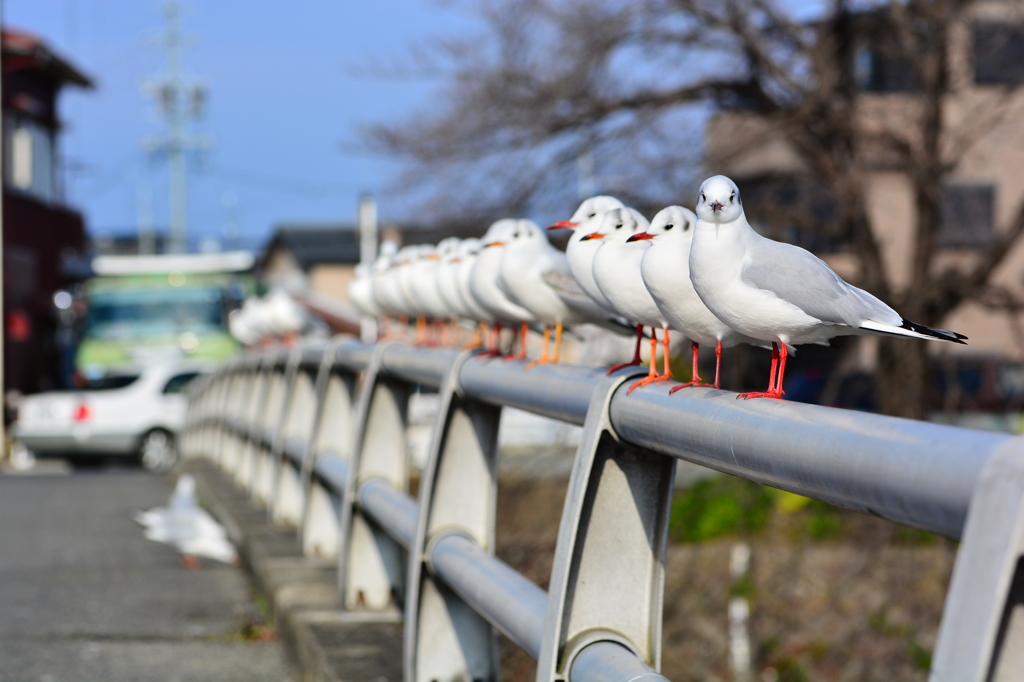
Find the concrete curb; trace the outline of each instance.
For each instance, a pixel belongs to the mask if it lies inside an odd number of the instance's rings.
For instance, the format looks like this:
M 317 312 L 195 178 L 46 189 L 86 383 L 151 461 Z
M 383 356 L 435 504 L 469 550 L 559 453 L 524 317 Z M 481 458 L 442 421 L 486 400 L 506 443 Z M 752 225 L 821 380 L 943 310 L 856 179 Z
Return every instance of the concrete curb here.
M 253 502 L 246 493 L 237 488 L 227 475 L 208 461 L 189 459 L 182 468 L 196 477 L 198 495 L 203 504 L 228 532 L 257 588 L 267 599 L 296 678 L 305 682 L 400 682 L 402 678 L 402 626 L 395 614 L 375 615 L 349 614 L 341 611 L 341 596 L 338 588 L 336 561 L 302 556 L 294 529 L 276 526 L 270 522 L 267 510 Z

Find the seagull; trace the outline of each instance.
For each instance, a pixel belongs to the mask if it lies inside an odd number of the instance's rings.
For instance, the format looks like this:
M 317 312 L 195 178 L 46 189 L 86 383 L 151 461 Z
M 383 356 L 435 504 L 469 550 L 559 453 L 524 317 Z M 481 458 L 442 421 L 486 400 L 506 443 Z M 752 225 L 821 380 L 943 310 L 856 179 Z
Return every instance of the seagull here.
M 585 236 L 598 230 L 607 211 L 625 207 L 620 200 L 610 196 L 597 195 L 583 201 L 570 219 L 556 222 L 547 228 L 548 230 L 573 229 L 573 233 L 566 246 L 566 256 L 573 281 L 564 282 L 549 276 L 548 283 L 557 289 L 567 304 L 595 317 L 613 310 L 613 306 L 607 300 L 597 285 L 593 275 L 593 258 L 603 242 L 586 240 Z
M 435 273 L 439 260 L 435 247 L 431 245 L 420 245 L 412 248 L 412 257 L 407 266 L 399 270 L 399 283 L 407 299 L 412 302 L 417 314 L 416 327 L 416 343 L 428 343 L 428 321 L 441 320 L 449 316 L 447 308 L 438 294 L 434 281 Z
M 458 288 L 457 275 L 458 255 L 462 240 L 456 237 L 449 237 L 438 243 L 437 248 L 439 259 L 434 281 L 437 294 L 444 303 L 451 321 L 451 329 L 457 336 L 459 319 L 471 319 L 459 293 Z
M 470 291 L 475 300 L 494 317 L 496 322 L 493 327 L 495 341 L 490 351 L 491 355 L 497 355 L 497 336 L 500 332 L 502 323 L 520 324 L 521 350 L 511 358 L 525 357 L 526 342 L 529 323 L 535 319 L 532 313 L 509 299 L 499 286 L 498 281 L 505 242 L 518 227 L 518 221 L 514 219 L 502 219 L 492 224 L 484 235 L 483 246 L 474 263 L 470 279 Z
M 154 508 L 147 511 L 134 510 L 131 517 L 146 529 L 144 534 L 147 539 L 171 545 L 181 553 L 183 562 L 187 568 L 198 568 L 197 556 L 209 557 L 225 563 L 235 564 L 238 560 L 237 552 L 227 537 L 226 530 L 198 505 L 195 492 L 196 479 L 190 474 L 183 474 L 178 480 L 167 507 Z
M 392 254 L 383 252 L 374 265 L 373 290 L 375 300 L 378 304 L 388 315 L 397 317 L 402 324 L 406 324 L 410 315 L 415 315 L 411 303 L 406 297 L 399 283 L 398 276 L 401 269 L 407 267 L 412 255 L 412 247 L 406 246 Z
M 583 236 L 584 241 L 599 240 L 605 242 L 593 258 L 593 274 L 597 285 L 615 312 L 637 324 L 641 332 L 644 325 L 652 328 L 651 343 L 650 371 L 647 377 L 633 384 L 628 392 L 646 384 L 670 380 L 668 322 L 644 284 L 641 272 L 641 262 L 650 245 L 646 240 L 630 244 L 629 237 L 645 231 L 649 224 L 639 212 L 630 208 L 619 208 L 606 212 L 599 231 Z M 665 349 L 664 362 L 664 374 L 659 375 L 656 370 L 657 337 L 655 330 L 659 325 L 662 329 Z
M 720 387 L 720 369 L 722 349 L 743 343 L 768 347 L 764 341 L 741 335 L 724 323 L 707 308 L 697 294 L 690 279 L 689 256 L 696 216 L 693 212 L 680 206 L 669 206 L 656 214 L 646 232 L 634 234 L 627 241 L 650 240 L 651 247 L 644 252 L 641 267 L 643 281 L 669 326 L 690 339 L 692 354 L 692 381 L 671 388 L 670 393 L 692 386 Z M 715 345 L 716 363 L 715 379 L 713 384 L 704 383 L 699 375 L 698 360 L 699 344 Z
M 690 276 L 695 290 L 704 303 L 718 318 L 740 333 L 772 343 L 773 360 L 767 391 L 739 394 L 744 399 L 764 397 L 782 399 L 788 346 L 823 342 L 838 335 L 886 335 L 939 340 L 963 344 L 967 337 L 951 331 L 932 328 L 908 321 L 887 305 L 869 293 L 847 283 L 822 261 L 804 249 L 768 239 L 757 234 L 746 220 L 738 188 L 730 178 L 719 175 L 707 179 L 701 186 L 696 212 L 698 216 L 689 257 Z
M 380 317 L 383 312 L 381 308 L 377 303 L 373 295 L 371 265 L 364 263 L 356 265 L 353 280 L 349 283 L 348 290 L 349 301 L 356 309 L 362 317 L 375 319 Z
M 473 338 L 468 345 L 469 349 L 482 345 L 482 336 L 489 326 L 497 322 L 496 318 L 478 303 L 471 291 L 470 284 L 473 268 L 482 247 L 482 241 L 476 238 L 468 238 L 461 242 L 457 253 L 455 265 L 457 290 L 462 307 L 468 319 L 476 321 L 478 326 Z
M 526 370 L 538 364 L 559 362 L 563 329 L 565 324 L 573 325 L 589 321 L 588 315 L 569 306 L 552 286 L 545 280 L 545 275 L 552 272 L 571 279 L 571 275 L 565 254 L 552 246 L 543 230 L 531 220 L 518 220 L 515 228 L 505 241 L 498 280 L 498 285 L 510 300 L 528 310 L 536 320 L 544 323 L 544 340 L 542 354 L 540 358 L 526 365 Z M 549 357 L 549 346 L 552 326 L 554 329 L 554 355 Z

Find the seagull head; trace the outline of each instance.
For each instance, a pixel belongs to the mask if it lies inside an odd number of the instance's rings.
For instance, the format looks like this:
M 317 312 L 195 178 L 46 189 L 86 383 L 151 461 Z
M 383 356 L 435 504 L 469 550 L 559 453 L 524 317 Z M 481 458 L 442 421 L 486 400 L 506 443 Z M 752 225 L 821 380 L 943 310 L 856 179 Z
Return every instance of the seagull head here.
M 692 228 L 696 221 L 696 215 L 690 210 L 680 206 L 670 206 L 661 210 L 655 215 L 646 231 L 632 235 L 627 241 L 636 241 L 650 239 L 655 239 L 659 241 L 677 241 L 692 238 Z
M 604 216 L 597 234 L 609 241 L 625 243 L 629 237 L 637 233 L 644 232 L 649 225 L 648 221 L 636 210 L 628 207 L 622 207 L 608 211 Z M 593 236 L 588 234 L 584 239 Z
M 611 210 L 624 207 L 623 203 L 614 197 L 603 195 L 591 196 L 582 202 L 569 220 L 564 220 L 553 223 L 547 229 L 551 230 L 560 229 L 573 229 L 587 223 L 599 221 L 604 214 Z
M 525 219 L 520 219 L 515 221 L 515 225 L 510 234 L 506 239 L 507 244 L 511 247 L 516 248 L 534 248 L 540 244 L 547 241 L 543 230 L 535 223 L 531 220 Z
M 714 223 L 727 223 L 735 221 L 743 215 L 743 210 L 739 190 L 735 183 L 727 177 L 722 175 L 718 175 L 707 179 L 701 186 L 697 206 L 696 214 L 702 220 Z

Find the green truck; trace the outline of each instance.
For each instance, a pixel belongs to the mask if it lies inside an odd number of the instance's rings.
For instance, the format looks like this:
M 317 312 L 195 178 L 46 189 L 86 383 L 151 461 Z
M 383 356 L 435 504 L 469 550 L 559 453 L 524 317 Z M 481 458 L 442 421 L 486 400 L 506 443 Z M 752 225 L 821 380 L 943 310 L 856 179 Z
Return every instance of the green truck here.
M 254 288 L 252 255 L 248 251 L 211 254 L 149 256 L 100 256 L 93 260 L 94 277 L 85 282 L 85 322 L 75 359 L 76 371 L 88 379 L 96 379 L 109 373 L 133 369 L 151 362 L 178 359 L 220 361 L 238 352 L 239 345 L 228 331 L 228 316 Z

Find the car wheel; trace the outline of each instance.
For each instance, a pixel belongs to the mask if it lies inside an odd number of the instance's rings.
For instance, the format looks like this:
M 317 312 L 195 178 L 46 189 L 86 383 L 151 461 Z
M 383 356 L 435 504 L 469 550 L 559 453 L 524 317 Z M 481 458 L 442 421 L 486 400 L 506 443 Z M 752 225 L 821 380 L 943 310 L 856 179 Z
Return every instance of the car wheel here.
M 165 473 L 171 469 L 178 459 L 178 454 L 173 435 L 163 429 L 154 429 L 146 434 L 142 440 L 140 450 L 140 458 L 143 469 L 154 473 Z

